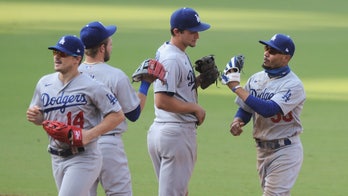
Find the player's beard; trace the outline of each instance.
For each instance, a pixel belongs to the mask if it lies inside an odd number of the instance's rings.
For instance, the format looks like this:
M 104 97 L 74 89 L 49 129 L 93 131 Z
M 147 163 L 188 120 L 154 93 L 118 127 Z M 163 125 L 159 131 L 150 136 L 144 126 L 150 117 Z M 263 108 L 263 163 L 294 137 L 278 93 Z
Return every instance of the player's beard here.
M 110 53 L 109 52 L 105 52 L 104 57 L 104 62 L 106 62 L 110 60 Z
M 275 69 L 273 68 L 272 68 L 268 66 L 267 67 L 264 63 L 261 65 L 263 69 L 268 70 Z
M 268 70 L 275 70 L 283 67 L 285 66 L 280 66 L 279 64 L 277 65 L 272 64 L 274 65 L 272 66 L 268 66 L 264 63 L 261 65 L 263 69 Z

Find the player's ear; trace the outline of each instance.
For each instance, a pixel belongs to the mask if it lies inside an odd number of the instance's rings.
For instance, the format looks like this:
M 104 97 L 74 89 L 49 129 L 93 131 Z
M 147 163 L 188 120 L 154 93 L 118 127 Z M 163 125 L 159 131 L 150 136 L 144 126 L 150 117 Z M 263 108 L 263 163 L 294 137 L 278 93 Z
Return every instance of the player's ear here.
M 104 53 L 107 51 L 107 47 L 109 42 L 111 41 L 111 37 L 109 37 L 107 38 L 101 42 L 101 44 L 99 46 L 99 52 Z
M 174 35 L 183 33 L 183 30 L 176 28 L 174 28 L 173 31 Z
M 98 51 L 101 53 L 105 52 L 106 48 L 106 45 L 105 44 L 101 44 L 100 46 L 99 44 Z
M 290 61 L 291 57 L 291 55 L 284 55 L 284 57 L 286 61 Z
M 74 58 L 78 61 L 76 62 L 80 62 L 78 64 L 79 66 L 82 62 L 83 58 L 82 56 L 76 56 Z

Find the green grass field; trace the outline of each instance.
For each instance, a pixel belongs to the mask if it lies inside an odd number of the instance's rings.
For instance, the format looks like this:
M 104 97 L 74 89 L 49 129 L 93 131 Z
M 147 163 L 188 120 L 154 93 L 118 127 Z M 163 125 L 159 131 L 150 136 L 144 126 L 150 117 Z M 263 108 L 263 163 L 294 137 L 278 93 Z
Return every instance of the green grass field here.
M 25 113 L 31 99 L 36 83 L 41 76 L 53 71 L 52 56 L 47 47 L 53 45 L 64 34 L 78 34 L 81 27 L 91 21 L 100 20 L 106 25 L 115 24 L 119 27 L 113 39 L 113 52 L 110 64 L 119 67 L 130 75 L 143 59 L 153 57 L 158 46 L 170 38 L 169 29 L 169 16 L 175 9 L 186 6 L 195 8 L 203 21 L 211 24 L 213 28 L 201 34 L 196 48 L 186 50 L 192 61 L 208 54 L 215 54 L 218 66 L 221 70 L 230 57 L 242 52 L 246 57 L 246 61 L 242 84 L 254 72 L 261 70 L 263 47 L 257 41 L 261 39 L 268 40 L 274 33 L 286 33 L 292 36 L 296 45 L 296 52 L 290 66 L 304 82 L 307 98 L 302 115 L 302 121 L 305 129 L 302 137 L 305 158 L 302 170 L 291 195 L 341 196 L 348 195 L 348 171 L 347 167 L 348 155 L 346 113 L 348 106 L 348 95 L 347 58 L 348 30 L 348 0 L 317 0 L 269 1 L 247 0 L 243 1 L 223 0 L 210 1 L 160 0 L 102 0 L 98 1 L 86 0 L 63 0 L 59 1 L 45 0 L 0 0 L 0 60 L 1 70 L 0 123 L 2 131 L 0 146 L 0 196 L 9 195 L 45 196 L 57 194 L 52 175 L 49 155 L 46 151 L 48 138 L 41 128 L 27 122 Z M 239 137 L 234 137 L 227 132 L 229 124 L 236 110 L 236 106 L 233 101 L 236 96 L 220 84 L 199 92 L 199 102 L 207 111 L 206 121 L 198 130 L 198 161 L 190 185 L 190 196 L 238 196 L 261 195 L 256 168 L 255 149 L 251 134 L 251 125 L 247 125 L 244 134 Z M 147 131 L 153 120 L 153 98 L 150 93 L 147 106 L 138 122 L 129 125 L 129 131 L 123 135 L 132 175 L 134 196 L 157 196 L 157 183 L 147 151 L 146 140 Z M 133 84 L 137 90 L 139 84 Z

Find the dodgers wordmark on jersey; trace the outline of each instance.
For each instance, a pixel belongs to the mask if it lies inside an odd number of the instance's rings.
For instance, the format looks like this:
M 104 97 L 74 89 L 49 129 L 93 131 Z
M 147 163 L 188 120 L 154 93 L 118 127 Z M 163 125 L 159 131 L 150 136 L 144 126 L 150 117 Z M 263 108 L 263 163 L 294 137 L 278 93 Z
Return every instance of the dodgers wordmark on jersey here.
M 121 108 L 116 97 L 111 93 L 107 87 L 93 80 L 87 75 L 81 74 L 73 79 L 68 83 L 64 85 L 58 78 L 59 73 L 58 72 L 44 76 L 40 79 L 36 87 L 34 95 L 30 106 L 38 105 L 44 113 L 45 119 L 50 120 L 58 121 L 85 129 L 89 129 L 95 126 L 101 122 L 102 117 L 111 112 L 117 112 L 121 110 Z M 68 144 L 56 141 L 51 139 L 50 146 L 57 148 L 69 148 Z
M 281 78 L 271 78 L 263 71 L 253 75 L 247 82 L 244 88 L 254 96 L 266 100 L 272 100 L 278 104 L 282 110 L 284 114 L 278 114 L 270 118 L 265 118 L 259 114 L 256 113 L 251 109 L 238 97 L 236 99 L 237 104 L 243 108 L 246 111 L 253 113 L 254 129 L 253 137 L 263 140 L 271 140 L 290 137 L 295 134 L 302 132 L 302 126 L 300 120 L 300 115 L 305 99 L 305 94 L 302 82 L 299 79 L 296 75 L 292 72 Z M 289 123 L 292 119 L 294 123 Z

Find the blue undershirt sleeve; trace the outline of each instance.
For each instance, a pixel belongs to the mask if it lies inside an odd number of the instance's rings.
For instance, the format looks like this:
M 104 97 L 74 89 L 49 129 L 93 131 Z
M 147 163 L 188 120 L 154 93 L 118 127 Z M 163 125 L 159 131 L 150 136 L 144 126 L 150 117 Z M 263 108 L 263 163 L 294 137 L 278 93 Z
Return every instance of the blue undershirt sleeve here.
M 240 107 L 236 113 L 235 118 L 239 118 L 243 121 L 245 125 L 249 122 L 252 116 L 252 114 L 246 111 L 241 108 Z
M 141 81 L 141 84 L 138 91 L 146 96 L 147 96 L 149 87 L 150 87 L 151 83 L 145 81 Z
M 139 117 L 141 112 L 141 108 L 139 104 L 138 107 L 132 111 L 127 113 L 125 113 L 126 118 L 133 122 L 135 122 Z
M 246 100 L 245 103 L 252 109 L 257 113 L 261 115 L 266 118 L 273 116 L 279 113 L 282 113 L 282 111 L 279 105 L 275 102 L 271 100 L 263 100 L 254 96 L 250 95 L 249 95 Z

